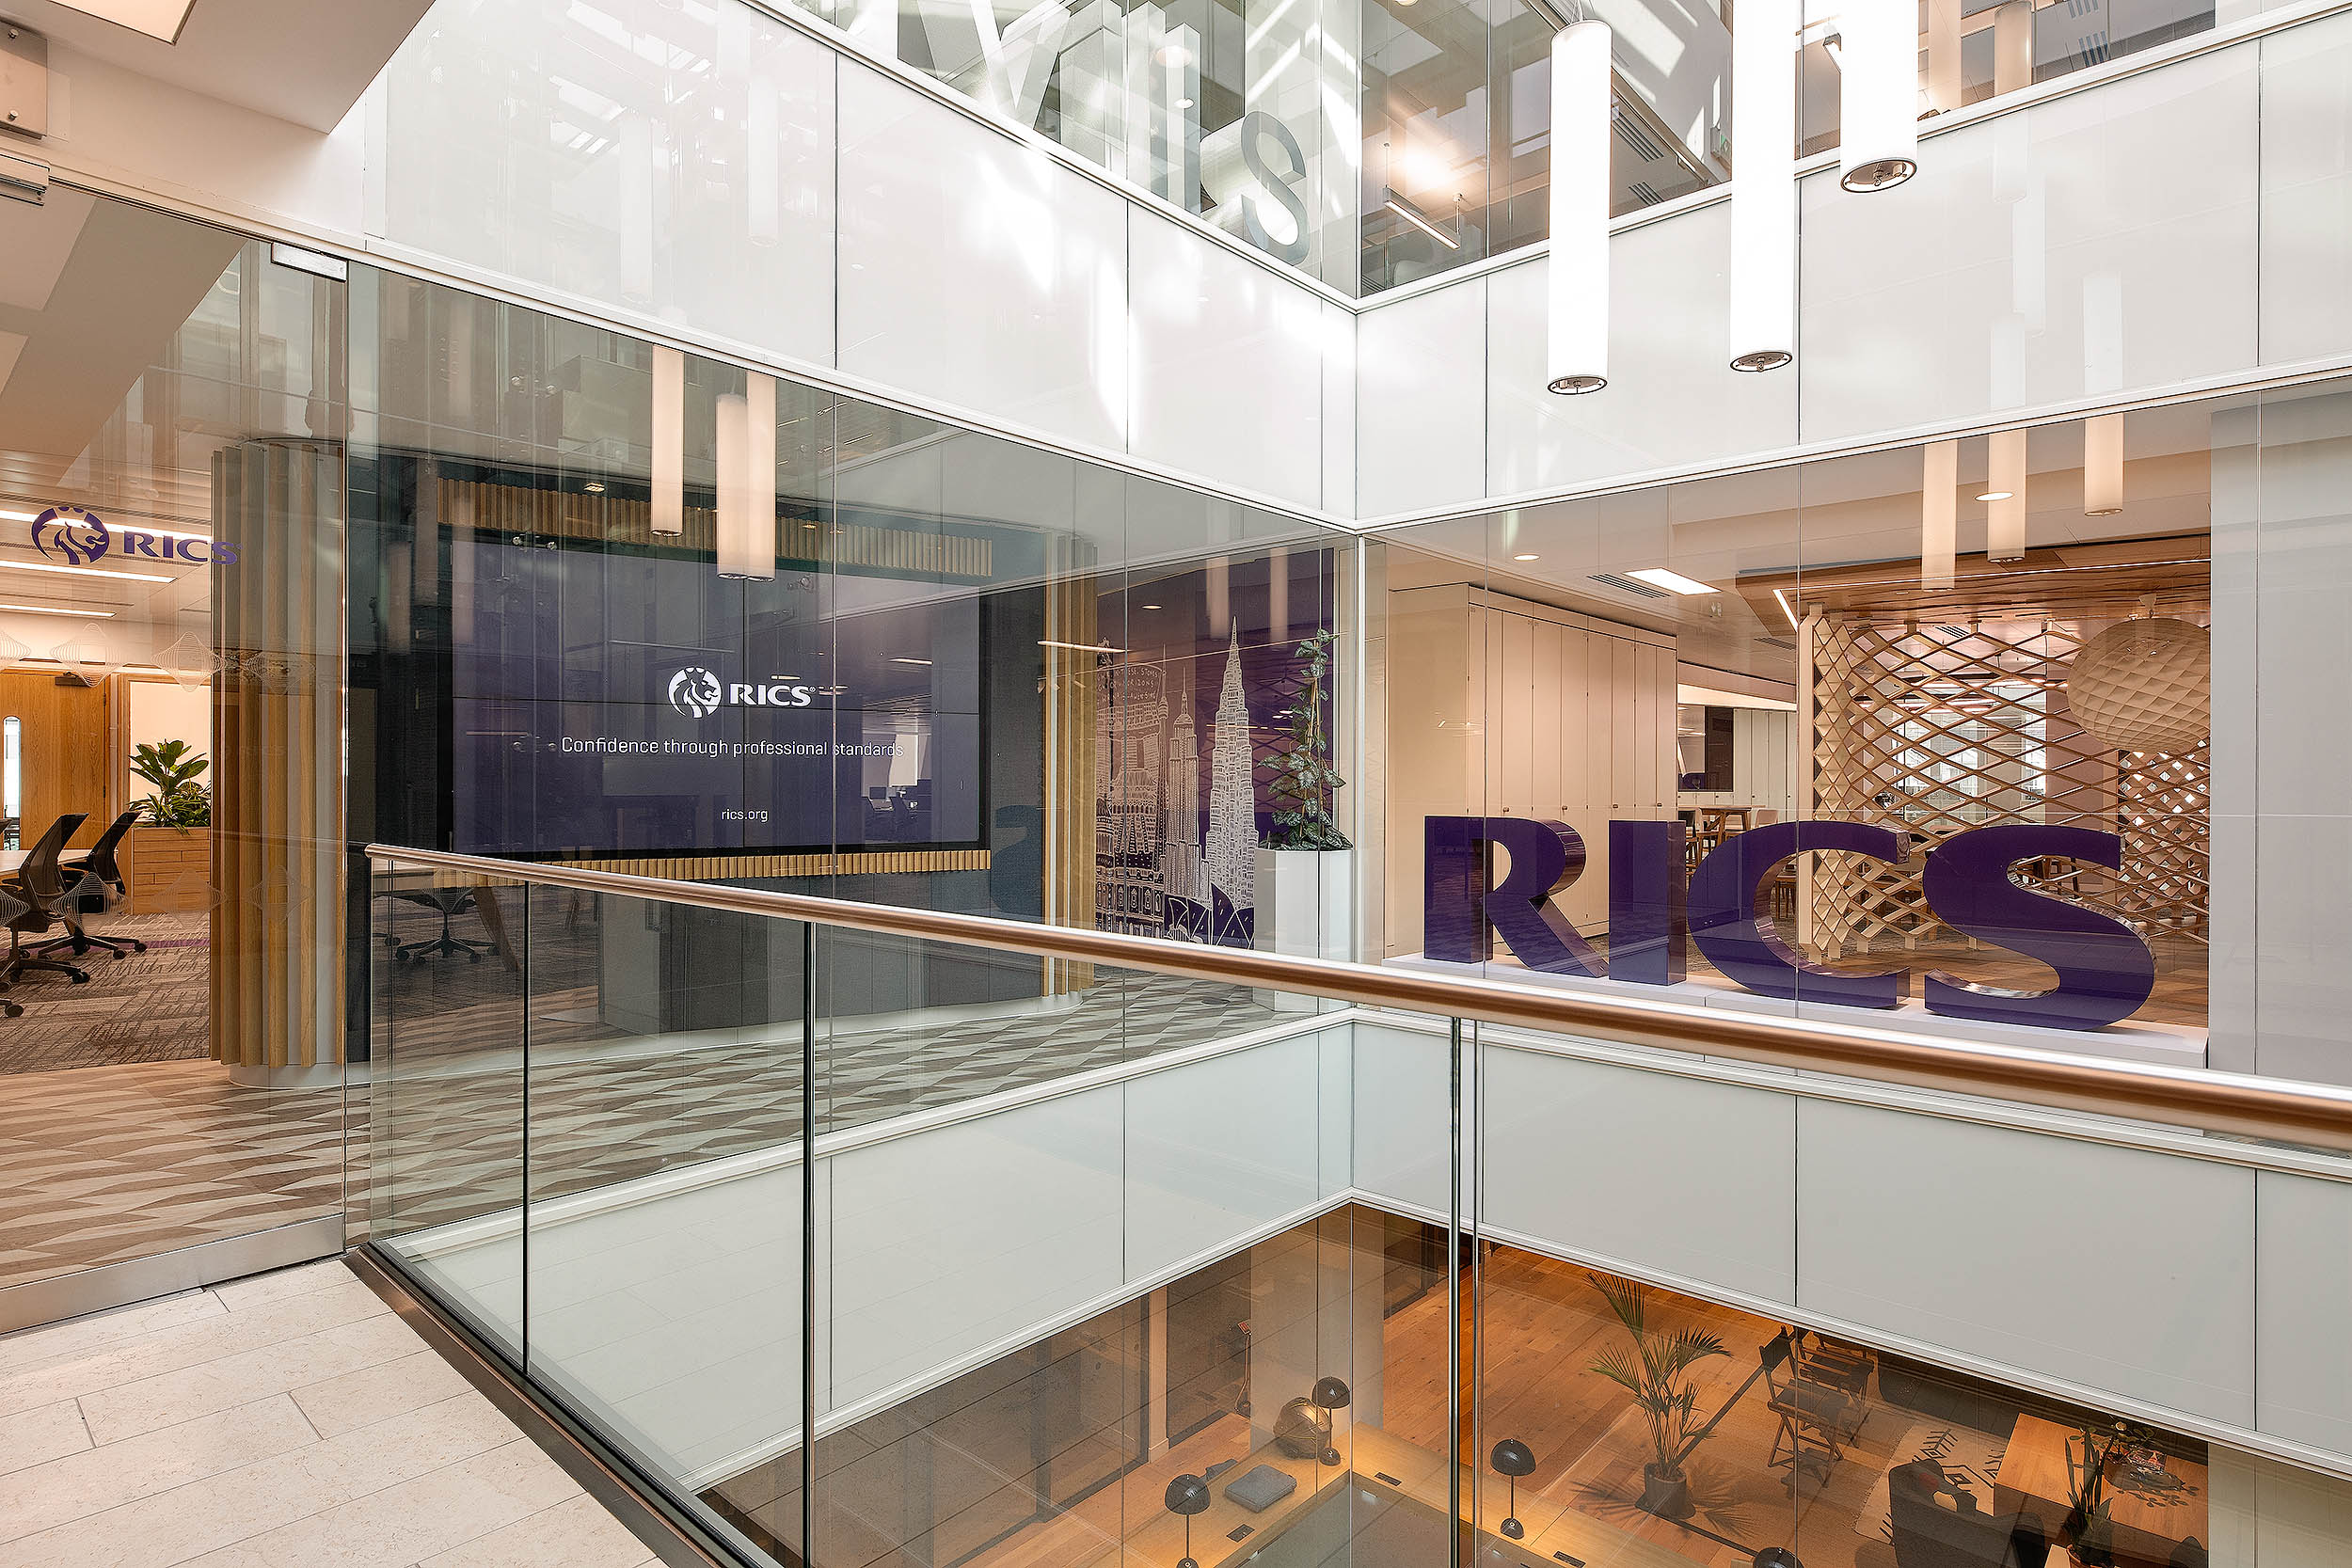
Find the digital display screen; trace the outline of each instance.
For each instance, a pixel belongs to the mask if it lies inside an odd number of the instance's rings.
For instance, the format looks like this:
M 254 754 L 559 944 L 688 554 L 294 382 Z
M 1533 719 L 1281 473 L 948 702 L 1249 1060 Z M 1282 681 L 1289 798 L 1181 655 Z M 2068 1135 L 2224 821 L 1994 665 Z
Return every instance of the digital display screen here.
M 741 584 L 718 578 L 707 561 L 547 549 L 496 537 L 458 542 L 468 599 L 454 610 L 452 693 L 453 847 L 461 852 L 514 856 L 792 851 L 970 844 L 980 838 L 983 719 L 978 707 L 979 617 L 970 598 L 820 616 L 831 595 L 813 576 Z

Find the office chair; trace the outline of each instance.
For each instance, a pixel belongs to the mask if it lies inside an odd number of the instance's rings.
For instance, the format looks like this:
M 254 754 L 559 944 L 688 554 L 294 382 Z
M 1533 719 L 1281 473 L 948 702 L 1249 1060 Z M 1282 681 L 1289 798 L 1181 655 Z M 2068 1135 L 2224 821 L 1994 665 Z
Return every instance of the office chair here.
M 11 985 L 27 970 L 48 970 L 67 974 L 73 983 L 87 983 L 87 974 L 69 963 L 39 955 L 26 946 L 24 938 L 43 936 L 63 923 L 62 911 L 72 895 L 60 864 L 64 845 L 87 818 L 81 813 L 60 816 L 44 833 L 13 878 L 5 884 L 9 896 L 25 907 L 5 923 L 11 942 L 5 959 L 0 959 L 0 986 Z
M 0 885 L 0 926 L 4 926 L 27 911 L 30 906 L 8 892 L 5 885 Z M 0 994 L 0 1018 L 22 1017 L 24 1009 L 20 1005 Z M 0 979 L 0 992 L 5 992 L 13 982 L 7 979 Z
M 65 948 L 77 958 L 98 947 L 108 951 L 119 960 L 132 952 L 145 953 L 147 945 L 137 938 L 120 939 L 90 934 L 84 924 L 81 908 L 86 898 L 98 897 L 111 904 L 127 896 L 127 883 L 118 863 L 117 848 L 140 814 L 135 809 L 122 813 L 104 832 L 77 869 L 59 912 L 71 934 L 33 945 L 29 950 L 44 958 Z

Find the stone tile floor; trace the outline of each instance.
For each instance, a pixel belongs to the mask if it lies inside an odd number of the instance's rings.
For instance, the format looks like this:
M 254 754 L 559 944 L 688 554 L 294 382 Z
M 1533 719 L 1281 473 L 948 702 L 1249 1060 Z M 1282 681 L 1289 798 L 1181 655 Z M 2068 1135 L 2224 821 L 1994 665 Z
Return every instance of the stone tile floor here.
M 0 1338 L 0 1568 L 644 1568 L 657 1558 L 451 1368 L 341 1262 L 326 1260 Z

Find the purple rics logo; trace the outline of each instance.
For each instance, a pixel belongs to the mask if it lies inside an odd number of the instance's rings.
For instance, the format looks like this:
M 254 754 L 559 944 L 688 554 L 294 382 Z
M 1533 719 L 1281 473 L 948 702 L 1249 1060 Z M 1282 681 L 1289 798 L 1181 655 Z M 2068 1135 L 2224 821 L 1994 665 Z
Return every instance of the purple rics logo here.
M 108 552 L 113 538 L 105 523 L 95 515 L 76 506 L 63 505 L 47 508 L 35 518 L 30 527 L 31 541 L 41 554 L 57 558 L 72 565 L 90 565 Z

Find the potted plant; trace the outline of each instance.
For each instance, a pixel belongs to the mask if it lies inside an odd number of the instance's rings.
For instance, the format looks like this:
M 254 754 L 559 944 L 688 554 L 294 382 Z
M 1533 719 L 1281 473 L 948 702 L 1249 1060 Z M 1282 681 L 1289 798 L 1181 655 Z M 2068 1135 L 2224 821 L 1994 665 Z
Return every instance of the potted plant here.
M 191 831 L 211 826 L 210 788 L 200 781 L 210 762 L 188 742 L 177 739 L 135 746 L 131 765 L 133 774 L 151 791 L 135 802 L 142 816 L 131 832 L 126 868 L 134 913 L 201 911 L 210 904 L 210 835 Z
M 209 761 L 186 741 L 175 739 L 160 743 L 143 742 L 135 746 L 131 770 L 152 790 L 136 803 L 146 814 L 146 822 L 183 831 L 210 825 L 210 796 L 208 787 L 197 781 L 209 768 Z
M 1255 945 L 1289 956 L 1340 958 L 1352 958 L 1352 844 L 1338 825 L 1332 809 L 1336 792 L 1345 783 L 1331 764 L 1331 739 L 1323 717 L 1334 633 L 1321 628 L 1297 646 L 1296 657 L 1305 663 L 1305 679 L 1290 713 L 1289 748 L 1277 761 L 1269 791 L 1273 807 L 1271 825 L 1257 848 Z M 1277 1006 L 1310 1008 L 1313 999 L 1277 993 Z
M 1629 1391 L 1647 1429 L 1650 1455 L 1644 1470 L 1644 1490 L 1638 1506 L 1656 1516 L 1680 1521 L 1697 1512 L 1683 1464 L 1713 1429 L 1696 1422 L 1698 1391 L 1691 1380 L 1692 1370 L 1701 1361 L 1728 1354 L 1719 1337 L 1689 1327 L 1669 1333 L 1652 1332 L 1646 1323 L 1647 1287 L 1629 1281 L 1588 1275 L 1629 1337 L 1629 1345 L 1611 1346 L 1589 1369 Z

